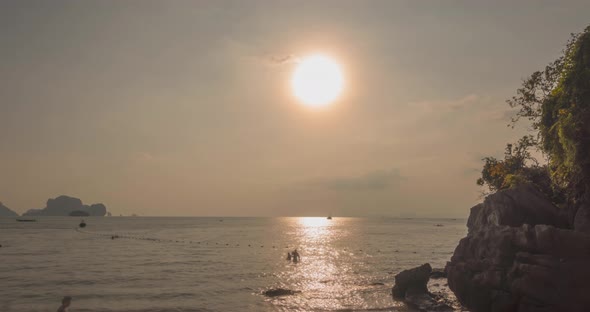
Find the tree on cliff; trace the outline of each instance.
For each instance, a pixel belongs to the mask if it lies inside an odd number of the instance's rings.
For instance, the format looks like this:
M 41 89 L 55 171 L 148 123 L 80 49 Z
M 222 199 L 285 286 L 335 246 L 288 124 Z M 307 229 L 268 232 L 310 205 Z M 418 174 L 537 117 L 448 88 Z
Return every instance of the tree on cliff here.
M 502 161 L 491 157 L 483 158 L 485 163 L 478 184 L 487 186 L 491 192 L 510 187 L 522 181 L 532 182 L 551 198 L 574 203 L 590 192 L 590 26 L 580 33 L 572 35 L 560 57 L 548 65 L 544 70 L 535 72 L 529 77 L 517 91 L 517 95 L 507 101 L 510 106 L 519 110 L 512 120 L 513 124 L 522 119 L 530 120 L 535 135 L 523 138 L 515 145 L 517 149 L 516 153 L 512 152 L 512 145 L 507 146 L 510 151 Z M 527 166 L 526 159 L 530 157 L 529 148 L 538 148 L 547 159 L 547 166 L 540 166 L 536 163 Z

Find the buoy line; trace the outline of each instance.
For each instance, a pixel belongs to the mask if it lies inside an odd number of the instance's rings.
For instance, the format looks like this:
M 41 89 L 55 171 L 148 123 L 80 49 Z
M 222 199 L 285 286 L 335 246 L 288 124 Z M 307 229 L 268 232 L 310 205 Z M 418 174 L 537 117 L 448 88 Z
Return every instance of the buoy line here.
M 146 237 L 137 236 L 125 234 L 107 233 L 98 233 L 86 231 L 79 228 L 75 228 L 76 231 L 80 233 L 114 239 L 128 239 L 150 241 L 154 242 L 171 243 L 181 243 L 199 245 L 204 245 L 212 247 L 226 248 L 235 247 L 240 247 L 243 245 L 237 244 L 223 243 L 207 241 L 180 240 L 165 239 Z M 259 246 L 260 248 L 264 248 L 264 245 L 258 245 L 248 244 L 248 247 L 254 247 Z M 274 244 L 270 249 L 279 249 Z M 290 248 L 287 246 L 283 248 Z
M 89 235 L 93 235 L 113 239 L 126 239 L 148 241 L 160 243 L 180 243 L 210 247 L 225 248 L 236 248 L 240 247 L 249 248 L 265 248 L 265 245 L 261 244 L 238 244 L 223 243 L 208 241 L 179 240 L 154 238 L 131 235 L 129 233 L 123 232 L 123 234 L 111 233 L 103 233 L 89 232 L 78 227 L 74 228 L 77 232 Z M 354 250 L 355 249 L 344 248 L 343 251 L 350 252 L 359 252 L 369 254 L 366 250 L 362 249 Z M 266 246 L 266 248 L 280 250 L 281 248 L 275 244 L 270 246 Z M 295 248 L 295 246 L 286 246 L 281 249 Z M 378 249 L 373 252 L 380 253 L 382 251 Z M 399 252 L 399 250 L 395 250 L 395 254 Z

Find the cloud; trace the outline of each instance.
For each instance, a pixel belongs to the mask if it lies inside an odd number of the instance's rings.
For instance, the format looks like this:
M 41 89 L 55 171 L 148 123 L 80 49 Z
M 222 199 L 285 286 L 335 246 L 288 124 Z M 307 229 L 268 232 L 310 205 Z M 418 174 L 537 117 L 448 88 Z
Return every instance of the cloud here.
M 328 189 L 338 191 L 359 191 L 378 190 L 382 190 L 399 185 L 400 182 L 407 180 L 407 178 L 401 175 L 399 169 L 393 169 L 389 170 L 382 170 L 369 172 L 358 176 L 346 177 L 339 177 L 315 181 L 309 184 L 315 187 Z
M 293 63 L 297 62 L 297 57 L 293 54 L 287 54 L 285 55 L 273 55 L 269 56 L 268 61 L 275 65 L 281 65 Z
M 417 108 L 424 112 L 430 113 L 431 112 L 450 111 L 454 111 L 467 108 L 467 107 L 472 106 L 480 100 L 481 100 L 481 97 L 475 94 L 468 94 L 461 98 L 456 100 L 430 101 L 429 100 L 409 103 L 409 107 L 413 108 Z

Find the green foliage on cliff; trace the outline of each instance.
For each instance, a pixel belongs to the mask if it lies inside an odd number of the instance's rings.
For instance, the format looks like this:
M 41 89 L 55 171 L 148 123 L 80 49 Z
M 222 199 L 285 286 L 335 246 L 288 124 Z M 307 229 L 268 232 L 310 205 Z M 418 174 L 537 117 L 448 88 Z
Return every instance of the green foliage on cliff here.
M 590 26 L 583 33 L 576 35 L 567 48 L 563 60 L 562 70 L 557 84 L 542 106 L 542 112 L 540 120 L 540 135 L 542 139 L 542 149 L 548 156 L 552 180 L 559 186 L 567 190 L 568 194 L 576 199 L 588 190 L 590 185 Z
M 516 144 L 507 144 L 504 159 L 497 159 L 494 157 L 485 157 L 482 172 L 482 176 L 477 180 L 477 184 L 483 186 L 487 186 L 490 192 L 495 192 L 502 189 L 511 188 L 526 183 L 534 185 L 556 203 L 563 201 L 563 197 L 559 189 L 555 189 L 550 177 L 549 171 L 547 165 L 540 165 L 536 159 L 531 154 L 530 150 L 539 144 L 532 135 L 522 137 Z
M 481 178 L 476 181 L 478 185 L 487 186 L 491 192 L 510 187 L 526 182 L 535 184 L 545 193 L 556 201 L 575 200 L 590 190 L 590 26 L 580 33 L 572 35 L 564 50 L 563 55 L 548 65 L 544 70 L 535 72 L 525 81 L 514 97 L 506 102 L 513 108 L 518 108 L 518 112 L 512 120 L 513 124 L 524 118 L 531 122 L 534 135 L 524 137 L 516 144 L 514 151 L 511 144 L 507 144 L 507 152 L 503 161 L 490 157 L 484 158 L 484 165 Z M 548 165 L 542 167 L 531 157 L 529 149 L 537 148 L 546 156 Z

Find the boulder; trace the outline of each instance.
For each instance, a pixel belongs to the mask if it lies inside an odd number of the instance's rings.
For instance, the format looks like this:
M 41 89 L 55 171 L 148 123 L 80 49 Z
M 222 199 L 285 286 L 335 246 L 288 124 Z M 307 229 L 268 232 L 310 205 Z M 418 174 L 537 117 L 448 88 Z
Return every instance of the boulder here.
M 0 217 L 17 217 L 18 215 L 18 214 L 7 207 L 1 202 L 0 203 Z
M 426 263 L 426 264 L 412 269 L 404 270 L 395 276 L 395 284 L 392 290 L 392 296 L 396 299 L 402 299 L 409 305 L 421 311 L 452 311 L 453 309 L 445 303 L 440 301 L 432 294 L 428 290 L 427 284 L 430 278 L 432 271 L 430 264 Z
M 480 230 L 487 227 L 504 225 L 511 226 L 519 226 L 523 224 L 535 225 L 542 224 L 553 225 L 557 227 L 568 227 L 568 222 L 567 217 L 561 213 L 559 209 L 553 204 L 532 184 L 524 184 L 517 187 L 500 191 L 485 198 L 484 202 L 471 208 L 471 212 L 467 224 L 469 233 L 474 229 Z
M 405 270 L 399 273 L 395 277 L 395 284 L 392 289 L 392 293 L 393 297 L 398 298 L 404 298 L 408 289 L 413 289 L 419 292 L 428 293 L 427 284 L 432 270 L 431 265 L 427 263 L 412 269 Z

